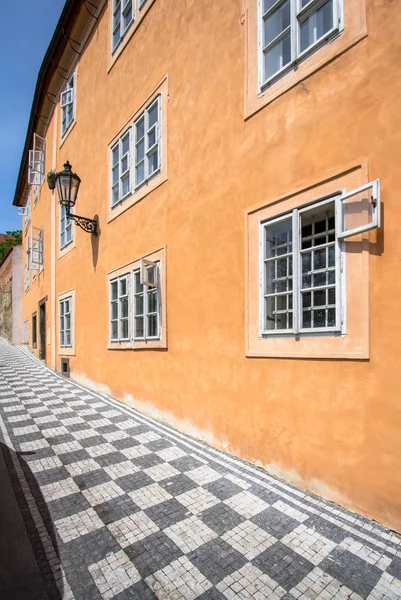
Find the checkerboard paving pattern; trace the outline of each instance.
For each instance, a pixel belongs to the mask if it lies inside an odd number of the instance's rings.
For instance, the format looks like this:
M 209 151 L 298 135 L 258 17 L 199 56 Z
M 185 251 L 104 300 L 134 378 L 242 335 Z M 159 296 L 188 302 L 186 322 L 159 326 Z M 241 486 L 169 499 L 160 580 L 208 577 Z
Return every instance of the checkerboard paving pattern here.
M 401 541 L 397 535 L 376 524 L 274 479 L 255 468 L 218 452 L 56 375 L 24 351 L 0 341 L 0 436 L 20 508 L 50 598 L 77 599 L 193 600 L 334 599 L 401 599 Z

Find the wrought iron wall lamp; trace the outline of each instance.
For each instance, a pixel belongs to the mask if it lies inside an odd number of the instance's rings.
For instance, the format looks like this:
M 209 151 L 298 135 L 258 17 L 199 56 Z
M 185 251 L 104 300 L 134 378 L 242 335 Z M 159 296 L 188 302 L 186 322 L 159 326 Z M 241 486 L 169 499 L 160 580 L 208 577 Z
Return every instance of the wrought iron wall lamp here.
M 68 160 L 66 161 L 63 171 L 57 172 L 50 171 L 47 176 L 47 181 L 49 189 L 53 190 L 57 185 L 57 189 L 59 198 L 59 203 L 66 208 L 66 216 L 77 224 L 83 230 L 97 237 L 98 230 L 97 227 L 97 221 L 74 214 L 70 212 L 75 205 L 78 193 L 79 186 L 81 181 L 78 175 L 72 172 L 71 166 Z

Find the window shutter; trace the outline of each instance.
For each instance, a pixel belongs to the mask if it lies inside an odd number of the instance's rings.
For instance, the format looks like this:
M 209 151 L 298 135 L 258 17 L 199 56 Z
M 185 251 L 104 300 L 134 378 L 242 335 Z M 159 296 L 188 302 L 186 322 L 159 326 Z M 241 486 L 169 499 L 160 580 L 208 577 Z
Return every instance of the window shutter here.
M 158 272 L 157 263 L 145 259 L 141 259 L 140 266 L 140 280 L 141 284 L 153 288 L 158 288 Z
M 338 211 L 339 217 L 338 221 L 337 238 L 342 239 L 348 238 L 380 227 L 380 214 L 381 210 L 380 203 L 380 180 L 377 179 L 351 191 L 343 194 L 338 199 Z

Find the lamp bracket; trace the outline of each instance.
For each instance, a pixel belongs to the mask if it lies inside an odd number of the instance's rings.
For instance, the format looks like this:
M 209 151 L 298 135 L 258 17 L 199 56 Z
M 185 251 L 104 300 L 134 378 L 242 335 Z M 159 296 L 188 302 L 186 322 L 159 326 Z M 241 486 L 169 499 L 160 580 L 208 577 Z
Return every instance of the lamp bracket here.
M 78 226 L 86 232 L 90 233 L 96 237 L 98 233 L 97 228 L 97 221 L 92 219 L 86 218 L 85 217 L 70 213 L 68 209 L 66 211 L 66 216 L 70 219 L 74 221 Z

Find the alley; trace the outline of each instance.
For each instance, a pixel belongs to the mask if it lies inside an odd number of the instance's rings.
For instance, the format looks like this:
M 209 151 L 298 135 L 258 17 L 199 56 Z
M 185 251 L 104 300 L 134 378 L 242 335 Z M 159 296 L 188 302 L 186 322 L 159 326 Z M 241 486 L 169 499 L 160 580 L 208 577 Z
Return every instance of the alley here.
M 150 599 L 216 600 L 232 599 L 352 598 L 401 599 L 401 544 L 398 536 L 376 524 L 274 479 L 247 464 L 229 457 L 55 374 L 24 351 L 13 347 L 0 340 L 0 442 L 21 514 L 49 599 Z

